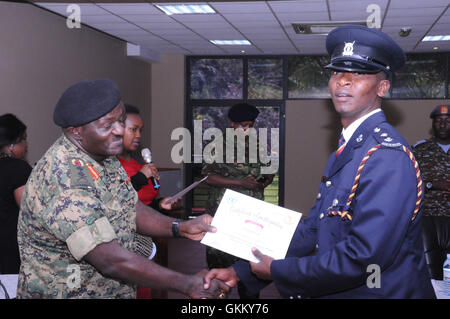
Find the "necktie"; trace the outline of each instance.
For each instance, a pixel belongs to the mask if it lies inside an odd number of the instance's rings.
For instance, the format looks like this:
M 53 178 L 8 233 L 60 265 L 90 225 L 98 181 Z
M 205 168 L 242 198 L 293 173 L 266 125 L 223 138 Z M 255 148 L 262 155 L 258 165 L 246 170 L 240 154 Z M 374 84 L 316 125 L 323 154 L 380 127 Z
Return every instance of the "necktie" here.
M 336 152 L 336 157 L 340 155 L 344 149 L 345 147 L 345 140 L 343 134 L 341 134 L 341 135 L 338 142 L 338 148 Z

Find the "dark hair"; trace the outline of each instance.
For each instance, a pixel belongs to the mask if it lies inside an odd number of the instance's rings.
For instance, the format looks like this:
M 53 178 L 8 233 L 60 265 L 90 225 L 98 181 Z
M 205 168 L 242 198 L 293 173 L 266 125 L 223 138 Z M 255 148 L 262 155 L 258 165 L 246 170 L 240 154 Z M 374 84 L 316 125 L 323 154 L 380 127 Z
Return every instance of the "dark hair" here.
M 129 104 L 125 104 L 125 108 L 126 114 L 140 114 L 140 112 L 138 108 L 134 106 Z
M 0 116 L 0 148 L 1 148 L 7 145 L 18 143 L 22 139 L 23 139 L 27 128 L 25 124 L 18 119 L 15 115 L 8 113 Z

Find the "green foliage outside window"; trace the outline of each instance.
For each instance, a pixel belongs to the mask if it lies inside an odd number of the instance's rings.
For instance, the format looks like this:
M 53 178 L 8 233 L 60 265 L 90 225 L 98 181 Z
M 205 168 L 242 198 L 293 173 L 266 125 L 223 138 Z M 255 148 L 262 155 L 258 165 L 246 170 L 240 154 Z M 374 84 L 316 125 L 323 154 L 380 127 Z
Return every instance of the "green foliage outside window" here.
M 280 58 L 276 59 L 249 59 L 248 66 L 248 99 L 282 99 L 283 95 L 282 81 L 283 79 L 283 60 Z
M 407 56 L 407 61 L 404 67 L 395 73 L 392 84 L 393 85 L 391 98 L 413 98 L 417 99 L 438 98 L 445 98 L 446 55 L 442 54 L 416 54 Z
M 191 90 L 190 95 L 191 99 L 242 99 L 243 83 L 243 62 L 239 59 L 220 59 L 216 58 L 206 59 L 197 59 L 193 58 L 191 61 L 191 74 L 190 78 L 191 84 Z
M 294 56 L 288 58 L 288 98 L 330 98 L 328 87 L 329 73 L 326 69 L 322 68 L 329 63 L 329 57 L 317 56 Z

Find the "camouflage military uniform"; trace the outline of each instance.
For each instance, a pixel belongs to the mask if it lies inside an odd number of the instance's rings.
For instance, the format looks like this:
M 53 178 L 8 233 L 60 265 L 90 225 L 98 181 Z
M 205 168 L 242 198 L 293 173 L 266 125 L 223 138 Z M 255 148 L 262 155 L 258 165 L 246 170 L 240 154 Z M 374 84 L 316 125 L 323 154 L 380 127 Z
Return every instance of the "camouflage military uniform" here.
M 444 152 L 440 146 L 436 142 L 434 136 L 424 142 L 416 144 L 413 150 L 414 155 L 418 162 L 420 167 L 424 182 L 437 180 L 448 179 L 450 178 L 450 173 L 449 169 L 450 165 L 450 159 L 449 154 Z M 447 200 L 442 191 L 438 190 L 433 190 L 429 191 L 425 191 L 423 207 L 423 216 L 443 216 L 450 217 L 450 202 Z
M 51 147 L 35 167 L 26 186 L 19 218 L 18 231 L 18 241 L 22 263 L 20 271 L 17 298 L 136 298 L 136 288 L 123 282 L 102 276 L 94 267 L 81 259 L 99 244 L 109 242 L 115 239 L 125 249 L 134 250 L 137 193 L 133 189 L 128 177 L 117 158 L 111 157 L 103 161 L 103 167 L 78 148 L 63 135 Z
M 248 139 L 246 139 L 247 142 L 245 146 L 245 157 L 246 161 L 243 163 L 220 163 L 204 164 L 202 171 L 202 175 L 217 175 L 228 178 L 237 179 L 242 179 L 251 176 L 257 179 L 261 177 L 261 167 L 264 166 L 260 163 L 249 163 L 248 159 L 249 159 L 248 153 L 249 149 L 248 144 Z M 239 259 L 239 258 L 210 247 L 206 247 L 207 260 L 209 268 L 222 268 L 230 266 Z M 205 212 L 213 216 L 215 213 L 227 188 L 216 187 L 210 186 L 209 195 L 205 205 Z M 260 188 L 251 190 L 239 187 L 227 187 L 230 189 L 261 200 L 264 200 L 264 189 Z M 237 147 L 235 145 L 234 154 L 237 154 Z M 224 150 L 226 149 L 224 145 Z

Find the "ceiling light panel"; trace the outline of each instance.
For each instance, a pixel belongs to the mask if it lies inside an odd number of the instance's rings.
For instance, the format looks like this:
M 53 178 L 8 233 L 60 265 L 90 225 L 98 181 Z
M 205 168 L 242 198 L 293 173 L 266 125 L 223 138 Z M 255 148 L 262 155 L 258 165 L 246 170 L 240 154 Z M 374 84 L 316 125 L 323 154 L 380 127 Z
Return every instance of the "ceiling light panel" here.
M 210 42 L 216 45 L 235 45 L 242 46 L 251 45 L 251 43 L 247 40 L 210 40 Z
M 433 41 L 450 41 L 450 35 L 427 35 L 429 36 L 425 36 L 422 40 L 422 42 Z
M 172 3 L 170 4 L 153 4 L 158 8 L 168 15 L 174 15 L 197 14 L 214 14 L 215 12 L 212 7 L 204 3 L 193 4 L 195 3 L 181 4 Z

